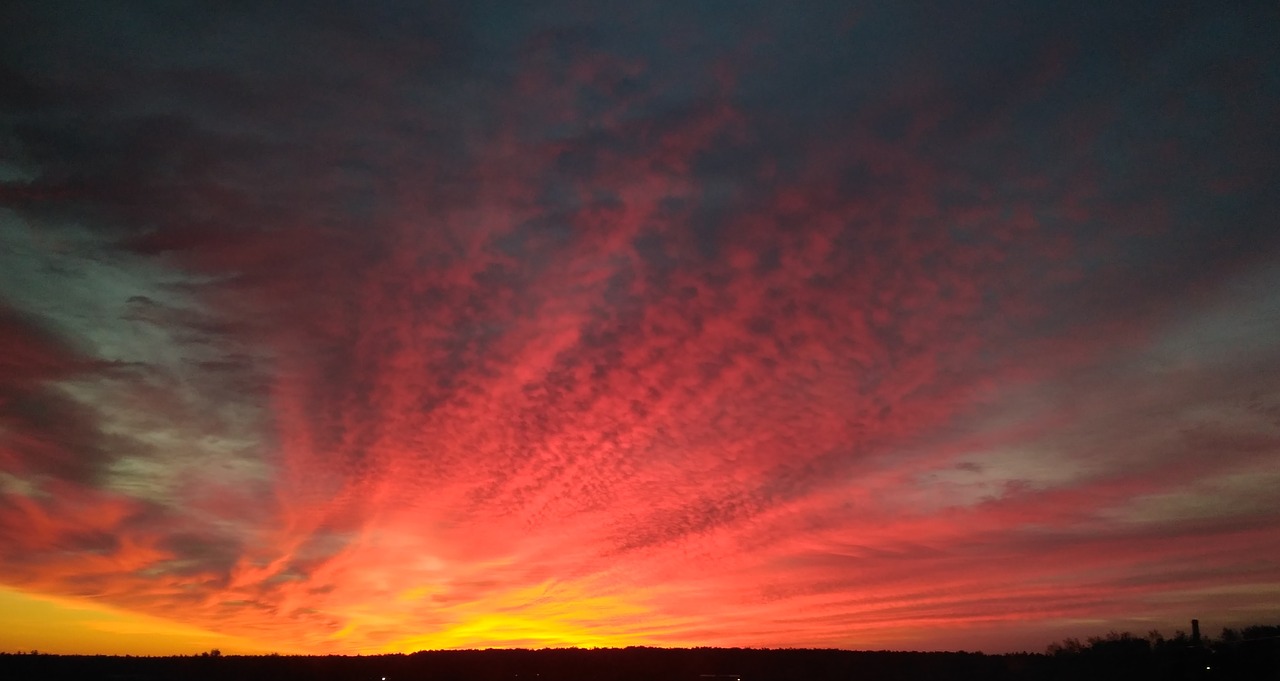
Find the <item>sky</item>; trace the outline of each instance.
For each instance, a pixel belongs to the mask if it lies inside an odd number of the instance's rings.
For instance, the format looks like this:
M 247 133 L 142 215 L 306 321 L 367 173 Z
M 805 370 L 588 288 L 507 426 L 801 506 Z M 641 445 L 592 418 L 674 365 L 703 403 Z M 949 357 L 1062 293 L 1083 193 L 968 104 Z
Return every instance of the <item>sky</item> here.
M 401 2 L 42 2 L 0 4 L 0 651 L 152 654 L 201 652 L 370 653 L 450 648 L 654 645 L 1030 651 L 1066 636 L 1221 628 L 1280 619 L 1280 342 L 1280 6 L 1270 2 Z

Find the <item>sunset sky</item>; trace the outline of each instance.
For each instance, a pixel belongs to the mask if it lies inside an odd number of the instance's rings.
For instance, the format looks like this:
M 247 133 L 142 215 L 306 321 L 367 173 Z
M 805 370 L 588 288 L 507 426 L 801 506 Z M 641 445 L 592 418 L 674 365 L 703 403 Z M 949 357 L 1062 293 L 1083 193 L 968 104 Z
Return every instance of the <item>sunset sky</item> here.
M 1229 626 L 1280 622 L 1280 6 L 1273 2 L 428 2 L 424 1 L 40 2 L 0 4 L 0 651 L 180 654 L 198 652 L 369 653 L 441 648 L 635 645 L 1035 650 L 1065 636 Z

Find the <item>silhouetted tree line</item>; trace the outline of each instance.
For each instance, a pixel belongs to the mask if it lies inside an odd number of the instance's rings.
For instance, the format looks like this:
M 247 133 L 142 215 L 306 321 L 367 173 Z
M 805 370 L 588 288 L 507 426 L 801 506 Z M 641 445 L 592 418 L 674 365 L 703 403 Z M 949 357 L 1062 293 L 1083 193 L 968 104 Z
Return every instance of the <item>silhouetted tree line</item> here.
M 247 680 L 395 681 L 705 681 L 704 674 L 740 675 L 741 681 L 950 680 L 985 680 L 1002 681 L 1086 679 L 1093 681 L 1113 679 L 1230 679 L 1280 681 L 1280 626 L 1256 626 L 1238 630 L 1224 630 L 1220 638 L 1194 641 L 1182 631 L 1167 639 L 1154 631 L 1144 637 L 1114 632 L 1085 640 L 1069 639 L 1050 645 L 1045 654 L 1007 654 L 850 651 L 824 649 L 658 648 L 430 651 L 416 653 L 372 656 L 240 656 L 211 653 L 184 657 L 67 656 L 27 654 L 0 654 L 0 679 L 159 681 Z
M 1166 638 L 1158 631 L 1153 630 L 1143 637 L 1113 631 L 1103 636 L 1091 637 L 1084 642 L 1071 638 L 1049 645 L 1046 652 L 1048 656 L 1059 662 L 1059 669 L 1069 674 L 1086 675 L 1108 669 L 1122 678 L 1127 673 L 1131 678 L 1188 679 L 1194 678 L 1217 679 L 1261 679 L 1269 681 L 1280 681 L 1280 626 L 1256 625 L 1240 629 L 1224 628 L 1218 638 L 1198 637 L 1179 630 L 1170 638 Z

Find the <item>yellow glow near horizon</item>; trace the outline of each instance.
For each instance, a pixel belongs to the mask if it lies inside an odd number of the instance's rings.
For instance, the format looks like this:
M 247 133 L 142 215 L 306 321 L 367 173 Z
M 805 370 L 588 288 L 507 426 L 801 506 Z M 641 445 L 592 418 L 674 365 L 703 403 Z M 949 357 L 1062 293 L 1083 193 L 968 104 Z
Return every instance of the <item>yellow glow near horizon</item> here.
M 387 647 L 386 652 L 401 652 L 428 649 L 457 649 L 499 647 L 622 647 L 635 644 L 634 638 L 592 634 L 589 628 L 560 622 L 508 615 L 492 615 L 478 618 L 445 631 L 429 635 L 407 637 L 396 641 Z
M 273 652 L 269 648 L 241 638 L 217 633 L 155 617 L 128 612 L 91 602 L 32 594 L 0 585 L 0 651 L 11 652 L 38 650 L 43 653 L 68 654 L 152 655 L 195 654 L 215 648 L 228 654 Z
M 409 652 L 425 649 L 454 649 L 500 647 L 619 647 L 652 643 L 647 637 L 627 631 L 625 623 L 630 619 L 646 614 L 648 609 L 623 599 L 612 597 L 588 596 L 570 586 L 545 583 L 490 596 L 483 603 L 469 604 L 457 611 L 455 622 L 434 632 L 400 637 L 378 648 L 380 652 Z M 547 597 L 554 590 L 554 598 Z

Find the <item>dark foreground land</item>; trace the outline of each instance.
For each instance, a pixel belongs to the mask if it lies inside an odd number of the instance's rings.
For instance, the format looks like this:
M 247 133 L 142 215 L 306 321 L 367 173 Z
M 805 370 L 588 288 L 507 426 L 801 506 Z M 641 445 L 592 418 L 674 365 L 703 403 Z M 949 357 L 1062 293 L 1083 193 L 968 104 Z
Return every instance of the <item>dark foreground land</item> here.
M 1113 679 L 1236 679 L 1280 681 L 1280 646 L 1275 638 L 1210 646 L 1154 645 L 1144 639 L 1114 638 L 1052 648 L 1049 654 L 986 655 L 978 653 L 873 652 L 796 649 L 663 649 L 659 648 L 433 651 L 402 655 L 362 656 L 253 656 L 133 657 L 0 654 L 0 679 L 15 681 L 41 680 L 198 681 L 210 680 L 425 681 L 782 681 L 871 680 L 988 680 L 1079 679 L 1098 681 Z

